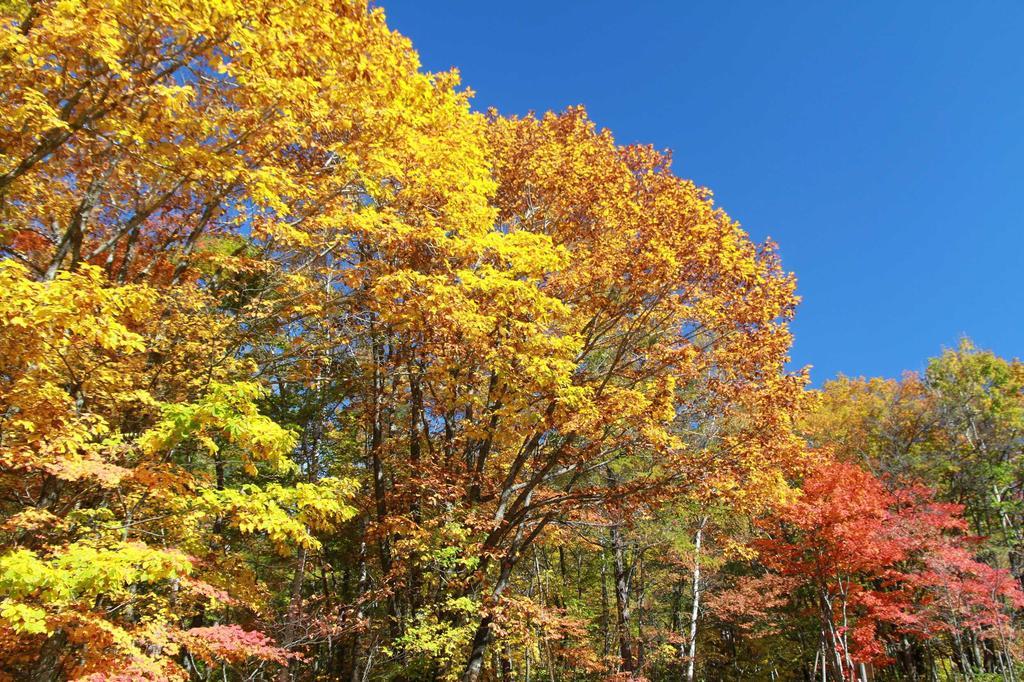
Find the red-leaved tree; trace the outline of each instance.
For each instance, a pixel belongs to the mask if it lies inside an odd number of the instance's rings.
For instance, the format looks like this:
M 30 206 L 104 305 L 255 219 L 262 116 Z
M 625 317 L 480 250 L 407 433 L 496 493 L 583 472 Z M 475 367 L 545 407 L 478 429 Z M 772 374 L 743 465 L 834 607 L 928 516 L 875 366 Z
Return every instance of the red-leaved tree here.
M 888 665 L 897 651 L 909 641 L 948 636 L 957 664 L 966 669 L 979 664 L 980 648 L 967 643 L 985 643 L 983 649 L 1004 666 L 1015 637 L 1008 609 L 1024 605 L 1024 594 L 1008 571 L 992 568 L 972 556 L 973 539 L 967 536 L 960 506 L 935 502 L 930 489 L 917 485 L 891 488 L 858 466 L 842 463 L 828 463 L 815 470 L 804 482 L 803 495 L 761 523 L 768 537 L 755 543 L 767 571 L 790 579 L 800 588 L 792 598 L 813 602 L 820 629 L 820 646 L 828 678 L 835 680 L 866 679 L 868 668 Z

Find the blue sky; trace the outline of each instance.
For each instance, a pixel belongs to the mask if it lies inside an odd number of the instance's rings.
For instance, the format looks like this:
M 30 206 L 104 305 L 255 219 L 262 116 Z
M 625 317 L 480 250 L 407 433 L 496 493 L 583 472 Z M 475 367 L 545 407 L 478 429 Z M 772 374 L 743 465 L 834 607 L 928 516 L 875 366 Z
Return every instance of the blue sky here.
M 675 172 L 713 189 L 718 202 L 758 240 L 770 236 L 780 243 L 785 266 L 796 273 L 803 301 L 795 323 L 794 365 L 811 364 L 815 384 L 837 374 L 893 376 L 915 368 L 965 333 L 1004 356 L 1020 356 L 1024 350 L 1024 114 L 1024 2 L 679 2 L 382 0 L 391 25 L 412 39 L 428 70 L 459 68 L 479 110 L 494 106 L 504 113 L 555 110 L 583 103 L 599 125 L 610 128 L 620 142 L 645 142 L 675 150 Z

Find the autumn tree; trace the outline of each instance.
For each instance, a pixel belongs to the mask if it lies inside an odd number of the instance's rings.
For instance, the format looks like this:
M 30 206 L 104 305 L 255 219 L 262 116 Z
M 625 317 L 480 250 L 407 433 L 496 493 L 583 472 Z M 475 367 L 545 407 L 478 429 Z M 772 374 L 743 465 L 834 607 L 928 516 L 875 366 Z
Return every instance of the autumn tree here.
M 884 483 L 856 465 L 824 464 L 803 482 L 803 495 L 764 522 L 768 537 L 754 543 L 761 563 L 774 575 L 793 584 L 791 608 L 798 611 L 802 602 L 816 615 L 820 657 L 815 657 L 831 680 L 865 680 L 869 669 L 884 667 L 899 659 L 909 676 L 925 675 L 943 646 L 950 645 L 952 658 L 965 676 L 988 666 L 975 642 L 986 642 L 997 670 L 1012 670 L 1013 611 L 1020 607 L 1024 593 L 1006 570 L 994 569 L 976 560 L 961 507 L 933 500 L 933 491 L 921 486 L 887 488 Z
M 354 483 L 318 465 L 324 408 L 314 416 L 287 414 L 280 402 L 293 383 L 324 389 L 319 375 L 295 376 L 326 357 L 336 335 L 310 332 L 301 348 L 290 344 L 302 320 L 321 313 L 321 280 L 304 276 L 338 237 L 372 221 L 398 230 L 381 212 L 362 211 L 372 199 L 421 197 L 421 212 L 436 210 L 456 158 L 440 164 L 421 153 L 473 138 L 458 136 L 460 121 L 474 125 L 452 76 L 423 76 L 407 43 L 362 3 L 13 3 L 4 4 L 0 48 L 0 247 L 4 252 L 1 343 L 4 347 L 2 465 L 5 530 L 2 574 L 5 665 L 13 676 L 43 679 L 121 671 L 131 677 L 178 678 L 207 665 L 243 665 L 250 659 L 286 664 L 300 613 L 290 606 L 281 625 L 273 611 L 283 572 L 302 588 L 302 568 L 322 548 L 321 535 L 353 514 Z M 452 215 L 486 215 L 486 203 L 472 187 L 454 198 Z M 269 409 L 296 429 L 283 428 L 260 413 Z M 328 225 L 345 229 L 313 243 Z M 267 386 L 267 378 L 283 376 L 293 382 Z M 273 638 L 238 627 L 262 626 Z
M 963 505 L 974 534 L 988 538 L 986 551 L 993 565 L 1011 567 L 1017 577 L 1021 577 L 1020 534 L 1021 465 L 1024 394 L 1021 362 L 1002 359 L 991 352 L 980 350 L 965 340 L 955 349 L 949 349 L 930 361 L 924 374 L 908 373 L 898 380 L 840 378 L 824 385 L 818 407 L 804 419 L 801 429 L 811 441 L 831 448 L 844 460 L 863 463 L 876 473 L 915 478 L 935 488 L 943 499 Z

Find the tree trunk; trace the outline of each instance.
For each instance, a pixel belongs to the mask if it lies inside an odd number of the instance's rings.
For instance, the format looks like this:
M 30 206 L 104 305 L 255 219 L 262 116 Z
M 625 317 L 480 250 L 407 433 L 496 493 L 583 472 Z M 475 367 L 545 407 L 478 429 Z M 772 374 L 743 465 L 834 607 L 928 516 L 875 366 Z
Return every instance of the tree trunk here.
M 826 679 L 826 671 L 830 671 L 829 676 L 836 682 L 842 682 L 847 679 L 842 655 L 840 651 L 844 649 L 836 631 L 834 621 L 834 613 L 828 593 L 822 588 L 819 598 L 824 665 L 823 670 L 823 679 Z
M 484 659 L 491 635 L 490 627 L 492 622 L 492 616 L 489 614 L 483 618 L 478 626 L 473 639 L 470 657 L 462 678 L 463 682 L 477 682 L 481 678 Z
M 40 651 L 40 655 L 30 679 L 33 682 L 56 682 L 61 677 L 63 658 L 68 639 L 66 633 L 62 630 L 58 630 L 43 643 Z
M 491 626 L 493 621 L 493 617 L 489 612 L 481 620 L 474 634 L 469 660 L 462 676 L 462 682 L 477 682 L 481 679 L 486 652 L 492 636 Z M 508 584 L 515 561 L 514 555 L 507 555 L 503 560 L 499 576 L 491 593 L 492 602 L 500 599 Z
M 693 596 L 689 628 L 686 678 L 687 682 L 693 682 L 695 673 L 695 660 L 700 596 L 702 587 L 701 582 L 701 575 L 700 556 L 702 544 L 703 532 L 709 517 L 705 516 L 700 519 L 695 536 L 694 549 L 694 559 L 692 579 L 692 588 Z
M 617 615 L 617 631 L 622 671 L 631 675 L 635 670 L 632 636 L 630 630 L 631 611 L 630 606 L 630 583 L 629 568 L 624 540 L 619 526 L 612 526 L 610 531 L 613 559 L 613 566 Z
M 359 575 L 357 586 L 357 592 L 355 601 L 358 605 L 355 614 L 356 625 L 352 637 L 350 652 L 349 670 L 347 676 L 350 682 L 361 682 L 361 667 L 359 661 L 361 643 L 360 640 L 359 623 L 362 619 L 364 613 L 362 600 L 367 589 L 369 577 L 367 567 L 367 556 L 366 529 L 364 523 L 360 530 L 360 542 L 358 560 L 357 564 Z
M 602 636 L 602 658 L 608 655 L 610 647 L 610 612 L 608 591 L 607 584 L 607 557 L 606 552 L 602 549 L 601 558 L 601 615 L 600 619 Z
M 302 601 L 302 586 L 304 578 L 306 555 L 306 548 L 300 546 L 297 556 L 295 572 L 293 578 L 290 600 L 282 644 L 286 648 L 291 647 L 295 642 L 298 629 L 298 621 L 301 615 Z M 289 665 L 282 667 L 278 674 L 278 682 L 288 682 L 293 661 Z

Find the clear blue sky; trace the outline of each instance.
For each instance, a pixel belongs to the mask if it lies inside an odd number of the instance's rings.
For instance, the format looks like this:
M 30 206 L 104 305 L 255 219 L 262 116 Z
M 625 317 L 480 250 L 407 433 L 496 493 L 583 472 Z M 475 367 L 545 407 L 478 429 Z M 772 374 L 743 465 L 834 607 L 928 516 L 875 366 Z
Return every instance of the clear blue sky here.
M 921 369 L 926 358 L 965 335 L 1007 357 L 1024 354 L 1024 68 L 1024 2 L 826 2 L 544 1 L 382 0 L 392 26 L 411 38 L 430 71 L 458 67 L 466 84 L 476 91 L 475 108 L 494 106 L 504 113 L 555 110 L 583 103 L 599 125 L 610 128 L 620 142 L 645 142 L 675 150 L 675 171 L 713 189 L 718 202 L 758 240 L 770 236 L 780 243 L 785 265 L 796 273 L 803 300 L 795 324 L 794 365 L 811 364 L 815 384 L 837 374 L 894 376 L 904 369 Z

